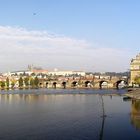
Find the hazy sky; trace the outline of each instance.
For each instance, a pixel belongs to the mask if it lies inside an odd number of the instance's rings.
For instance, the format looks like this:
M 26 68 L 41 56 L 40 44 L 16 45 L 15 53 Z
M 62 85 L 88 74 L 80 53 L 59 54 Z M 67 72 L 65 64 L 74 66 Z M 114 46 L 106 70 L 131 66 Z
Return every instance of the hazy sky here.
M 127 71 L 129 67 L 130 60 L 138 54 L 140 50 L 140 0 L 0 0 L 0 72 L 4 72 L 8 71 L 26 69 L 28 64 L 32 64 L 36 66 L 40 66 L 50 70 L 56 68 L 60 70 L 79 70 L 96 72 L 99 71 L 101 72 L 112 71 L 120 72 Z

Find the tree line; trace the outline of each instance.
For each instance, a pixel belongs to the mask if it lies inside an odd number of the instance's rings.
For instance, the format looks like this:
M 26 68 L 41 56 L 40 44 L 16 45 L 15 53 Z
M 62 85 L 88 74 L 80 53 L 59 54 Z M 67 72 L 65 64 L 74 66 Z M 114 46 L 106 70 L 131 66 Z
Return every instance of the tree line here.
M 22 89 L 23 88 L 38 88 L 39 86 L 39 81 L 38 77 L 33 78 L 28 76 L 29 77 L 22 78 L 24 77 L 21 77 L 17 80 L 11 80 L 7 77 L 5 81 L 0 81 L 0 85 L 1 89 L 4 89 L 15 88 L 15 87 L 18 82 L 18 88 Z

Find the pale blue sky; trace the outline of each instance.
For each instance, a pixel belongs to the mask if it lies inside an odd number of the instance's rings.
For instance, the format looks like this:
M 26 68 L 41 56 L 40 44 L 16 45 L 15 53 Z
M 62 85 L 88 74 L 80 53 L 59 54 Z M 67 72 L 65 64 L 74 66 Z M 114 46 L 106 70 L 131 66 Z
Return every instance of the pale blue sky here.
M 67 58 L 70 63 L 67 67 L 66 62 L 62 62 L 65 57 L 61 58 L 58 56 L 60 60 L 63 64 L 58 65 L 55 61 L 51 60 L 52 55 L 49 57 L 49 62 L 43 63 L 36 62 L 32 60 L 28 62 L 47 68 L 53 68 L 57 67 L 60 69 L 74 69 L 90 71 L 126 71 L 126 69 L 129 69 L 129 63 L 131 58 L 135 56 L 139 52 L 140 44 L 140 1 L 138 0 L 0 0 L 0 26 L 6 28 L 8 26 L 14 30 L 17 30 L 17 28 L 24 28 L 28 32 L 35 31 L 44 32 L 44 31 L 49 33 L 49 35 L 53 34 L 60 36 L 64 36 L 67 38 L 77 40 L 84 40 L 86 44 L 90 44 L 90 48 L 85 49 L 91 49 L 90 59 L 86 57 L 88 57 L 88 52 L 86 52 L 84 57 L 84 48 L 82 51 L 83 59 L 88 59 L 79 65 L 78 60 L 81 60 L 78 55 L 80 52 L 80 48 L 77 50 L 77 62 L 75 62 L 76 57 L 73 59 L 72 53 L 70 58 Z M 3 71 L 18 69 L 18 65 L 12 65 L 12 62 L 10 62 L 5 58 L 5 64 L 0 63 L 3 67 Z M 103 63 L 111 63 L 110 58 L 108 58 L 113 56 L 118 58 L 111 58 L 112 62 L 116 67 L 110 65 L 106 65 Z M 47 47 L 42 42 L 40 47 L 46 47 L 46 50 L 50 47 L 47 43 Z M 21 63 L 20 69 L 25 67 L 26 63 Z M 28 59 L 32 59 L 32 57 L 36 57 L 39 55 L 27 56 Z M 14 42 L 11 47 L 6 44 L 7 49 L 15 46 Z M 26 45 L 27 40 L 23 38 L 22 42 Z M 111 49 L 115 49 L 112 52 L 117 54 L 111 55 Z M 102 59 L 99 61 L 100 65 L 96 62 L 100 59 L 98 58 Z M 99 53 L 100 57 L 98 56 L 97 52 L 102 52 L 103 53 Z M 24 50 L 29 46 L 25 45 Z M 3 34 L 3 30 L 0 30 L 1 34 Z M 44 60 L 47 59 L 44 54 Z M 18 52 L 22 54 L 22 50 Z M 53 56 L 57 59 L 57 55 Z M 24 61 L 20 57 L 19 60 Z M 94 54 L 94 49 L 97 50 Z M 107 55 L 108 51 L 109 48 L 109 54 Z M 4 44 L 0 47 L 4 47 Z M 75 51 L 73 48 L 71 51 Z M 42 62 L 43 58 L 40 58 Z M 104 52 L 106 54 L 104 57 Z M 12 59 L 12 56 L 9 58 Z M 95 62 L 96 57 L 97 61 Z M 57 41 L 56 44 L 57 47 Z M 87 62 L 87 64 L 84 63 Z

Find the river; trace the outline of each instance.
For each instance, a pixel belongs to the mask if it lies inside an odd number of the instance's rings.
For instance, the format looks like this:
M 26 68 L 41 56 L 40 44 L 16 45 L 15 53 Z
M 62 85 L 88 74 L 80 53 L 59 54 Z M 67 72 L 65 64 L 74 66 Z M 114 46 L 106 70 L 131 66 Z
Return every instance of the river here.
M 129 101 L 124 101 L 122 96 L 125 90 L 111 90 L 75 89 L 37 89 L 35 90 L 29 90 L 1 91 L 0 98 L 0 140 L 64 140 L 125 140 L 140 140 L 140 102 L 128 100 Z

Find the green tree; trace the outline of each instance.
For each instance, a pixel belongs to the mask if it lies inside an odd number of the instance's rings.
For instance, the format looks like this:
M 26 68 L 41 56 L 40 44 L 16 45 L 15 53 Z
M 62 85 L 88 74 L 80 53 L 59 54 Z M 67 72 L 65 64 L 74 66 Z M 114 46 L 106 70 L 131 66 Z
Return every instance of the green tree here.
M 7 76 L 6 81 L 6 85 L 8 89 L 9 87 L 9 78 Z
M 11 88 L 14 88 L 15 84 L 15 82 L 13 80 L 11 83 Z
M 30 86 L 29 85 L 29 77 L 25 77 L 24 82 L 26 87 Z
M 21 75 L 26 76 L 27 76 L 26 72 L 25 72 Z
M 23 86 L 23 78 L 21 76 L 19 79 L 19 88 L 22 88 Z
M 2 89 L 4 89 L 5 85 L 5 83 L 6 82 L 2 81 L 0 83 Z
M 38 87 L 39 81 L 40 80 L 36 77 L 35 76 L 34 83 L 35 87 Z
M 34 83 L 34 79 L 32 78 L 30 78 L 30 85 L 32 89 L 35 85 Z
M 32 72 L 31 76 L 35 76 L 37 74 L 33 73 Z

